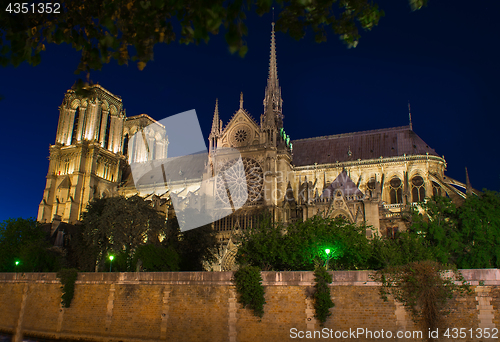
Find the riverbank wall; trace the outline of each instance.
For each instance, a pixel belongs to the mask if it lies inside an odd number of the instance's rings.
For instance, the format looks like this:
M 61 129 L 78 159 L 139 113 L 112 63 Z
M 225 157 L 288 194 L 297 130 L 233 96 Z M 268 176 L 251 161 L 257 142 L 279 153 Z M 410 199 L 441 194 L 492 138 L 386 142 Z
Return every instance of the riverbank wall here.
M 23 335 L 62 340 L 118 341 L 233 342 L 320 341 L 418 341 L 423 339 L 417 333 L 422 330 L 413 321 L 403 306 L 391 299 L 384 301 L 380 298 L 378 285 L 369 278 L 370 271 L 332 271 L 334 281 L 330 286 L 331 297 L 336 306 L 330 310 L 332 314 L 322 327 L 315 318 L 312 295 L 314 283 L 313 272 L 262 272 L 266 303 L 264 316 L 259 318 L 239 303 L 232 279 L 233 272 L 110 273 L 79 273 L 71 306 L 67 309 L 61 306 L 61 284 L 54 273 L 0 273 L 0 331 L 19 337 Z M 487 341 L 477 333 L 491 332 L 500 329 L 500 270 L 496 269 L 462 270 L 462 274 L 472 284 L 473 294 L 449 300 L 449 309 L 439 335 L 439 341 Z M 465 339 L 442 336 L 446 330 L 454 328 L 465 333 Z M 494 339 L 500 341 L 500 331 Z

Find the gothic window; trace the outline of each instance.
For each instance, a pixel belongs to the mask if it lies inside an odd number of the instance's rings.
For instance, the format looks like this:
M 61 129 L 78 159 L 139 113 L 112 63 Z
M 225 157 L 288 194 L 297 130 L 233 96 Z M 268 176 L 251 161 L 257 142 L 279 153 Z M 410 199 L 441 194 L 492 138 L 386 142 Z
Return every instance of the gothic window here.
M 261 167 L 255 160 L 247 158 L 242 158 L 242 164 L 234 161 L 228 163 L 224 165 L 217 176 L 216 186 L 217 188 L 217 198 L 219 202 L 226 206 L 231 206 L 228 195 L 231 196 L 232 205 L 239 208 L 248 202 L 253 203 L 257 202 L 262 199 L 263 183 L 263 176 Z
M 109 169 L 110 167 L 108 163 L 105 163 L 104 166 L 103 178 L 106 179 L 108 179 L 109 173 Z
M 246 140 L 248 135 L 246 131 L 241 129 L 235 133 L 235 140 L 241 143 L 242 142 Z
M 441 196 L 441 189 L 440 185 L 435 182 L 432 182 L 433 194 L 433 196 Z
M 390 181 L 389 184 L 390 192 L 389 190 L 390 196 L 390 200 L 391 204 L 397 204 L 402 203 L 402 184 L 401 180 L 397 177 L 393 177 Z
M 123 148 L 123 155 L 125 155 L 126 156 L 128 152 L 128 146 L 129 138 L 129 134 L 126 134 L 124 139 Z
M 411 179 L 412 192 L 412 202 L 420 202 L 424 200 L 425 198 L 425 186 L 423 178 L 420 176 L 416 176 Z
M 108 114 L 106 126 L 104 141 L 104 148 L 106 149 L 110 149 L 108 148 L 109 140 L 110 131 L 111 121 L 111 116 L 112 115 Z
M 68 174 L 69 172 L 69 159 L 67 159 L 64 161 L 64 165 L 63 174 Z
M 374 178 L 372 178 L 368 181 L 367 185 L 367 189 L 370 196 L 371 197 L 372 197 L 376 187 L 376 182 Z
M 74 117 L 73 128 L 72 133 L 71 144 L 76 144 L 77 140 L 78 119 L 79 115 L 79 107 L 77 107 L 74 113 Z

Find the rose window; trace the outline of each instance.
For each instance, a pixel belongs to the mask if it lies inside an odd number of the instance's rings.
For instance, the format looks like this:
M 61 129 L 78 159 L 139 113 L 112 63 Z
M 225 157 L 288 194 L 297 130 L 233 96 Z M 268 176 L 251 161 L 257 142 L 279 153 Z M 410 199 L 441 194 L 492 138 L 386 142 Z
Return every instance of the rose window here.
M 233 207 L 238 208 L 242 206 L 246 203 L 256 202 L 262 198 L 263 184 L 263 173 L 261 167 L 254 159 L 242 158 L 240 163 L 239 159 L 231 161 L 222 166 L 217 176 L 216 184 L 217 190 L 217 202 L 227 207 L 231 207 L 231 202 Z
M 235 140 L 241 143 L 242 142 L 246 140 L 248 136 L 248 133 L 243 129 L 239 129 L 235 134 Z

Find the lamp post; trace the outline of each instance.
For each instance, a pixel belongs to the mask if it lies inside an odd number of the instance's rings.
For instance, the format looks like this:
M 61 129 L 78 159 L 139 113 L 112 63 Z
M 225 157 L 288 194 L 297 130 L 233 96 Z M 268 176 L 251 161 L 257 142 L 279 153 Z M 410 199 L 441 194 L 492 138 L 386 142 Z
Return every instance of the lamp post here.
M 326 270 L 328 270 L 328 263 L 329 259 L 334 255 L 330 256 L 330 254 L 331 250 L 327 248 L 328 249 L 325 249 L 326 256 L 325 267 L 326 265 Z
M 109 256 L 110 264 L 110 273 L 112 270 L 112 262 L 114 258 L 114 256 L 112 255 Z

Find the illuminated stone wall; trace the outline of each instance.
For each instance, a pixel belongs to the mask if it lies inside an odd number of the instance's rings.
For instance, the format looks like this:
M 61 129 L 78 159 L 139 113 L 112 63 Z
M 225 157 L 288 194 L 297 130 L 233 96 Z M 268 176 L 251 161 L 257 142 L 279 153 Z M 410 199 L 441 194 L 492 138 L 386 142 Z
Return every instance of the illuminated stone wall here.
M 369 271 L 352 271 L 348 272 L 333 272 L 334 282 L 331 286 L 331 295 L 336 307 L 331 309 L 332 315 L 322 327 L 316 322 L 310 294 L 314 279 L 312 272 L 262 272 L 266 294 L 265 314 L 262 319 L 253 316 L 252 312 L 237 303 L 235 289 L 231 282 L 232 272 L 112 273 L 80 273 L 76 284 L 75 295 L 70 308 L 61 308 L 60 303 L 60 284 L 54 274 L 0 274 L 0 331 L 13 334 L 20 331 L 27 335 L 57 339 L 86 339 L 98 341 L 204 341 L 259 342 L 295 340 L 300 331 L 304 333 L 326 329 L 335 333 L 361 328 L 374 332 L 389 331 L 395 334 L 399 331 L 413 332 L 419 330 L 400 305 L 391 300 L 385 302 L 379 297 L 377 284 L 369 281 Z M 451 300 L 443 328 L 462 328 L 471 329 L 500 328 L 500 270 L 465 270 L 463 275 L 475 285 L 473 295 Z M 367 341 L 374 340 L 358 336 L 355 341 Z M 466 338 L 461 341 L 476 341 L 476 338 Z M 478 280 L 484 280 L 484 285 L 478 286 Z

